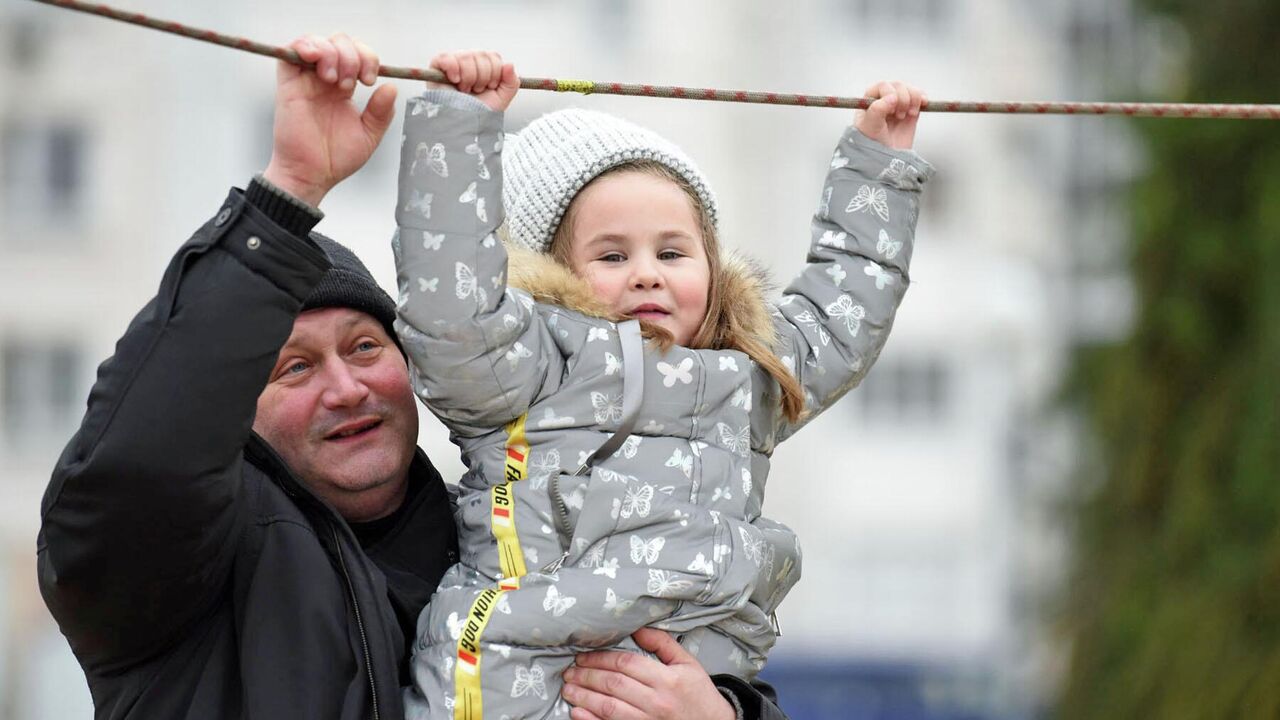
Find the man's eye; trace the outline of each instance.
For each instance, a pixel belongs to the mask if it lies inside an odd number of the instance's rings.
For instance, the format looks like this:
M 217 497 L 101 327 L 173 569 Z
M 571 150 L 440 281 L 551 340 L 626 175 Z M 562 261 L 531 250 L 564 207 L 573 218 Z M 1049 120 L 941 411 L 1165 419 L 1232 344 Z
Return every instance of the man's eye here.
M 370 340 L 366 340 L 359 343 L 356 347 L 356 351 L 360 352 L 373 350 L 378 347 L 377 343 Z
M 297 361 L 285 367 L 285 368 L 282 374 L 299 374 L 305 371 L 309 366 L 308 364 L 302 361 Z

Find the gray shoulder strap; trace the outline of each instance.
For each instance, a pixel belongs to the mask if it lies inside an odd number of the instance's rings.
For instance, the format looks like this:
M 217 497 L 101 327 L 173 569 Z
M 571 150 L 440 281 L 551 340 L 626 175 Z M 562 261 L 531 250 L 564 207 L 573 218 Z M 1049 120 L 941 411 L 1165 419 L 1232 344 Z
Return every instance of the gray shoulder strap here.
M 618 429 L 579 469 L 577 474 L 581 474 L 588 470 L 595 462 L 616 452 L 631 434 L 637 420 L 644 393 L 644 348 L 639 322 L 633 319 L 618 323 L 617 328 L 623 356 L 623 415 Z

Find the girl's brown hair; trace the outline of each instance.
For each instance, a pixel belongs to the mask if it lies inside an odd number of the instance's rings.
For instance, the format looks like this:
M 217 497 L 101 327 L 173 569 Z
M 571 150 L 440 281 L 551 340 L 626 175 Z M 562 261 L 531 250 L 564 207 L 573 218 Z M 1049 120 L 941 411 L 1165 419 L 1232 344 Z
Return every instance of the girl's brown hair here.
M 667 166 L 652 160 L 633 160 L 613 167 L 593 178 L 591 182 L 614 173 L 625 172 L 640 172 L 669 180 L 681 188 L 687 196 L 696 214 L 708 261 L 710 278 L 706 316 L 689 344 L 692 349 L 731 349 L 743 352 L 763 368 L 780 386 L 782 412 L 789 421 L 796 423 L 803 413 L 804 401 L 803 392 L 796 378 L 752 328 L 742 327 L 739 318 L 727 311 L 724 293 L 723 264 L 717 230 L 699 196 L 687 180 Z M 573 270 L 571 255 L 571 235 L 576 203 L 571 202 L 553 235 L 548 252 L 557 262 Z M 641 320 L 645 336 L 655 340 L 664 351 L 673 345 L 673 338 L 666 329 Z

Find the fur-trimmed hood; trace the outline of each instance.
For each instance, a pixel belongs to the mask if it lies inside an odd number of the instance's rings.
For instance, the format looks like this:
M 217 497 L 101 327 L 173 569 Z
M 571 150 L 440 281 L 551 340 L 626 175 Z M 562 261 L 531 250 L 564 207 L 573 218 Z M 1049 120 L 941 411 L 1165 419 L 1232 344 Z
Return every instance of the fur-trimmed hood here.
M 770 307 L 765 298 L 773 290 L 767 271 L 761 264 L 739 253 L 723 253 L 719 281 L 728 334 L 725 346 L 732 346 L 744 339 L 753 340 L 768 348 L 775 347 L 776 336 Z M 529 292 L 537 302 L 556 305 L 581 314 L 617 322 L 623 319 L 597 298 L 586 281 L 549 255 L 508 244 L 508 285 Z

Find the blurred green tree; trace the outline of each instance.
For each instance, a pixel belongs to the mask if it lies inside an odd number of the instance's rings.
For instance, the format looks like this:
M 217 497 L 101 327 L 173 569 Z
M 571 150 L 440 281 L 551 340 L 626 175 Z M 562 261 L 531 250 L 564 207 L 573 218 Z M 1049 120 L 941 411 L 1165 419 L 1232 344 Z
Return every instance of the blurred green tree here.
M 1280 718 L 1280 123 L 1273 121 L 1155 120 L 1135 122 L 1149 150 L 1150 172 L 1133 190 L 1134 243 L 1131 263 L 1139 300 L 1133 334 L 1123 344 L 1080 351 L 1072 384 L 1097 442 L 1105 472 L 1080 509 L 1065 631 L 1071 642 L 1070 665 L 1057 709 L 1061 718 Z M 1172 17 L 1186 30 L 1189 41 L 1183 92 L 1194 101 L 1280 103 L 1280 0 L 1138 0 L 1146 10 Z

